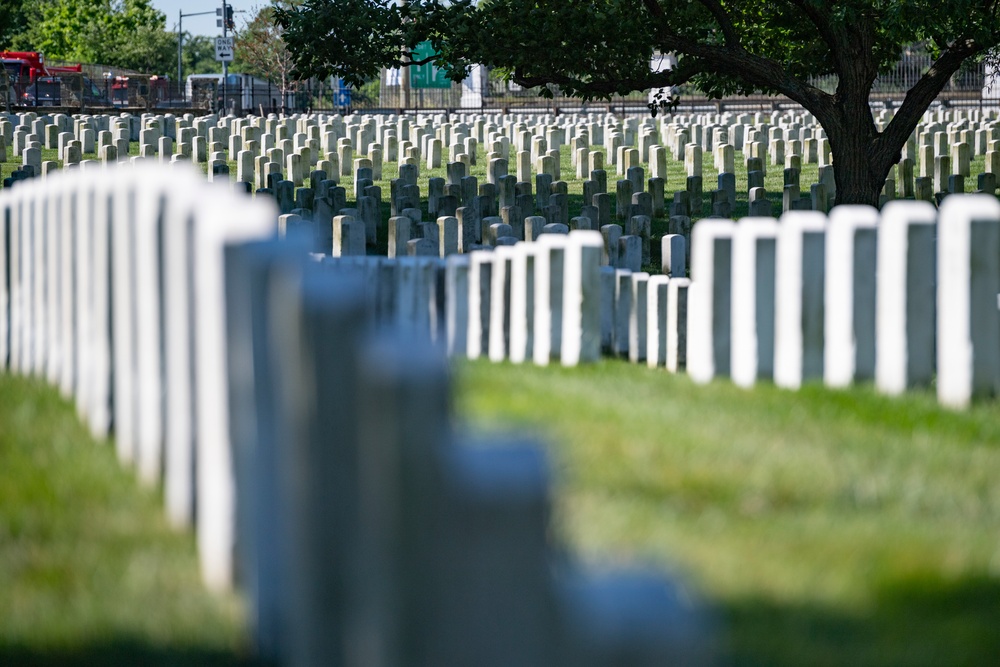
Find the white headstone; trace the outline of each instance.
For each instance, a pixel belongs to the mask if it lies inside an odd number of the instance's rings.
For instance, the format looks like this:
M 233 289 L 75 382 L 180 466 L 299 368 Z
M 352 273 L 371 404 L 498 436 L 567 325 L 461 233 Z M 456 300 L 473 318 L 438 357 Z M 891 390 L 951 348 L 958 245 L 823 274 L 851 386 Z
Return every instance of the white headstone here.
M 469 254 L 470 262 L 468 285 L 468 320 L 467 353 L 468 359 L 477 359 L 482 355 L 488 353 L 489 345 L 490 300 L 493 263 L 493 253 L 485 250 L 476 250 Z
M 504 360 L 508 357 L 510 329 L 511 269 L 514 254 L 513 246 L 499 246 L 494 250 L 493 267 L 493 273 L 491 281 L 489 340 L 488 352 L 490 360 L 496 363 Z
M 824 383 L 831 387 L 846 387 L 856 380 L 871 380 L 874 376 L 875 350 L 875 313 L 876 231 L 879 215 L 877 210 L 868 206 L 837 206 L 831 212 L 827 231 L 826 250 Z
M 777 386 L 797 390 L 804 381 L 819 379 L 823 377 L 824 291 L 824 272 L 826 215 L 813 211 L 792 211 L 782 215 L 777 243 L 775 277 L 776 282 L 774 379 Z
M 691 281 L 686 278 L 671 278 L 667 286 L 666 361 L 666 368 L 669 372 L 676 373 L 687 367 L 688 311 L 688 298 Z
M 997 342 L 1000 337 L 1000 226 L 1000 204 L 993 195 L 950 196 L 943 202 L 938 217 L 937 280 L 937 392 L 941 404 L 955 408 L 966 407 L 974 397 L 1000 394 L 1000 352 Z
M 732 240 L 736 225 L 730 220 L 708 218 L 699 221 L 692 229 L 691 286 L 688 305 L 687 368 L 692 379 L 698 383 L 707 383 L 717 376 L 730 376 L 731 302 L 732 275 L 731 270 Z
M 558 234 L 543 234 L 536 240 L 534 315 L 533 360 L 536 365 L 546 366 L 552 358 L 561 358 L 562 339 L 565 260 L 568 235 Z
M 600 265 L 604 239 L 599 232 L 588 230 L 574 230 L 569 234 L 565 252 L 565 268 L 562 303 L 563 309 L 560 359 L 563 366 L 575 366 L 582 362 L 594 362 L 599 359 L 601 334 L 600 311 Z
M 653 275 L 648 278 L 646 292 L 647 296 L 646 317 L 647 330 L 646 335 L 646 352 L 645 356 L 647 364 L 650 368 L 663 367 L 666 362 L 667 307 L 668 299 L 668 285 L 670 278 L 664 275 Z
M 934 370 L 935 299 L 934 280 L 936 213 L 934 206 L 927 202 L 897 200 L 888 203 L 882 210 L 877 241 L 876 385 L 881 392 L 892 395 L 900 394 L 908 388 L 931 383 Z
M 758 379 L 771 379 L 774 371 L 775 275 L 776 241 L 779 230 L 779 223 L 775 218 L 752 217 L 741 219 L 735 229 L 732 245 L 732 318 L 731 375 L 735 384 L 745 387 L 753 386 Z

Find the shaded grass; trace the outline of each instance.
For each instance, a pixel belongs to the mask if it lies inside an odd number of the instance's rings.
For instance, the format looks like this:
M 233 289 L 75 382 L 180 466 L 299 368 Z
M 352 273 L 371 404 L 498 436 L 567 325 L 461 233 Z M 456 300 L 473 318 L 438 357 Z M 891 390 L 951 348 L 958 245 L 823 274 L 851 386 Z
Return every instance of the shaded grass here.
M 464 363 L 457 366 L 458 413 L 477 427 L 540 428 L 549 442 L 559 479 L 555 500 L 558 532 L 586 559 L 602 564 L 644 559 L 685 573 L 727 622 L 727 655 L 736 665 L 996 665 L 1000 648 L 1000 409 L 981 405 L 966 413 L 945 412 L 925 393 L 890 401 L 865 387 L 838 393 L 811 385 L 794 394 L 764 384 L 749 393 L 722 381 L 698 388 L 686 378 L 611 360 L 578 369 Z
M 43 383 L 0 374 L 0 665 L 186 664 L 195 665 L 246 664 L 243 612 L 236 597 L 209 595 L 200 582 L 193 535 L 168 528 L 158 494 L 138 487 L 132 473 L 118 465 L 111 445 L 94 442 L 77 418 L 71 405 Z

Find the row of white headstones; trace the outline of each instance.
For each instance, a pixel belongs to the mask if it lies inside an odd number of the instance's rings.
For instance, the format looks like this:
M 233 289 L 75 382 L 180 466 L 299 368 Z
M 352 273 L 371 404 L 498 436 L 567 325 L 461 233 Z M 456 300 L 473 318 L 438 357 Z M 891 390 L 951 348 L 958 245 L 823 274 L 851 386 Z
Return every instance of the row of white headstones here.
M 684 238 L 665 236 L 663 275 L 602 267 L 603 237 L 591 231 L 541 235 L 538 240 L 438 259 L 326 258 L 332 264 L 351 262 L 377 290 L 380 267 L 388 270 L 388 284 L 399 290 L 397 319 L 429 337 L 443 341 L 452 355 L 546 365 L 553 359 L 569 366 L 597 359 L 600 350 L 675 372 L 685 369 L 698 383 L 725 376 L 748 388 L 760 380 L 773 380 L 778 386 L 795 389 L 812 380 L 838 388 L 873 380 L 880 391 L 895 395 L 911 388 L 935 386 L 942 405 L 965 408 L 974 398 L 1000 393 L 1000 202 L 993 195 L 951 195 L 938 210 L 927 202 L 893 201 L 880 211 L 866 206 L 837 206 L 828 217 L 817 212 L 792 211 L 780 218 L 705 219 L 694 225 L 690 281 L 684 277 Z M 403 277 L 406 262 L 415 267 L 422 261 L 432 272 L 422 283 Z M 434 302 L 434 268 L 444 275 L 443 305 Z
M 678 115 L 659 119 L 619 118 L 595 113 L 534 117 L 523 115 L 418 115 L 411 117 L 372 115 L 340 117 L 321 114 L 286 117 L 181 117 L 147 114 L 140 117 L 40 116 L 30 111 L 0 119 L 0 152 L 7 146 L 41 173 L 40 150 L 23 155 L 27 146 L 58 148 L 63 159 L 70 143 L 76 146 L 73 160 L 110 145 L 115 159 L 128 155 L 129 141 L 139 141 L 141 156 L 216 162 L 236 161 L 238 179 L 264 187 L 266 174 L 282 171 L 299 186 L 314 166 L 323 169 L 332 180 L 353 174 L 363 159 L 379 174 L 383 160 L 439 167 L 444 159 L 474 163 L 477 145 L 485 145 L 488 159 L 507 159 L 516 169 L 519 180 L 529 180 L 532 167 L 559 178 L 559 148 L 567 147 L 579 178 L 586 178 L 591 170 L 615 165 L 622 176 L 630 165 L 648 164 L 652 177 L 667 178 L 665 146 L 671 149 L 676 160 L 685 162 L 687 175 L 701 175 L 701 152 L 709 152 L 719 173 L 734 173 L 733 151 L 743 151 L 746 158 L 761 158 L 763 172 L 769 164 L 787 167 L 803 163 L 830 164 L 830 149 L 822 130 L 808 114 L 789 112 L 766 114 L 712 114 Z M 935 161 L 944 158 L 935 190 L 943 191 L 949 172 L 968 177 L 970 157 L 985 154 L 987 172 L 1000 172 L 1000 127 L 991 115 L 972 110 L 967 112 L 928 112 L 904 148 L 902 157 L 919 164 L 919 176 L 935 176 Z M 890 116 L 881 113 L 877 122 L 884 127 Z M 603 145 L 607 158 L 589 149 Z
M 352 259 L 309 261 L 307 249 L 277 238 L 275 209 L 205 181 L 196 171 L 138 162 L 109 172 L 74 170 L 18 184 L 0 194 L 0 367 L 46 379 L 74 399 L 80 415 L 98 438 L 113 436 L 119 459 L 147 485 L 163 484 L 167 515 L 177 526 L 195 526 L 203 579 L 215 591 L 238 583 L 250 597 L 250 618 L 260 655 L 290 665 L 377 664 L 577 665 L 710 664 L 710 627 L 679 586 L 653 573 L 590 577 L 554 554 L 549 535 L 549 473 L 538 448 L 518 441 L 491 448 L 459 446 L 450 424 L 446 357 L 398 318 L 373 336 L 362 274 L 342 275 Z M 537 245 L 562 249 L 566 283 L 590 284 L 589 292 L 552 289 L 557 298 L 581 298 L 574 311 L 591 322 L 601 247 L 600 235 L 593 232 L 542 240 Z M 596 355 L 597 343 L 578 334 L 578 354 Z M 424 257 L 398 260 L 401 270 L 423 267 Z M 400 271 L 398 288 L 419 286 Z
M 964 408 L 975 398 L 1000 393 L 1000 202 L 992 195 L 951 195 L 938 210 L 928 202 L 893 201 L 880 211 L 864 206 L 837 206 L 828 217 L 815 212 L 788 212 L 781 219 L 703 220 L 694 226 L 691 268 L 692 283 L 688 316 L 688 372 L 695 381 L 706 382 L 717 376 L 730 376 L 738 385 L 751 386 L 760 379 L 772 379 L 779 386 L 795 390 L 806 381 L 822 381 L 833 388 L 873 379 L 878 390 L 893 396 L 913 387 L 930 387 L 935 378 L 938 400 L 945 406 Z
M 271 209 L 213 186 L 188 170 L 143 164 L 118 168 L 113 171 L 75 170 L 62 172 L 47 179 L 30 179 L 0 193 L 0 263 L 0 360 L 14 372 L 45 377 L 74 399 L 79 413 L 97 438 L 113 435 L 120 462 L 134 467 L 142 481 L 151 484 L 163 478 L 168 517 L 177 525 L 188 525 L 193 517 L 195 494 L 199 499 L 199 545 L 205 581 L 213 588 L 224 588 L 230 578 L 231 507 L 224 351 L 222 251 L 225 244 L 270 235 L 276 225 Z M 197 453 L 197 482 L 191 474 Z M 194 399 L 198 419 L 191 418 Z
M 444 347 L 449 355 L 471 359 L 488 358 L 493 362 L 533 363 L 542 367 L 554 362 L 569 367 L 597 361 L 603 353 L 666 368 L 673 372 L 683 371 L 685 359 L 687 280 L 684 237 L 673 234 L 663 238 L 663 274 L 652 275 L 643 271 L 609 266 L 604 236 L 594 230 L 577 230 L 541 234 L 537 239 L 444 257 L 313 256 L 328 269 L 359 276 L 368 305 L 380 324 L 391 323 Z

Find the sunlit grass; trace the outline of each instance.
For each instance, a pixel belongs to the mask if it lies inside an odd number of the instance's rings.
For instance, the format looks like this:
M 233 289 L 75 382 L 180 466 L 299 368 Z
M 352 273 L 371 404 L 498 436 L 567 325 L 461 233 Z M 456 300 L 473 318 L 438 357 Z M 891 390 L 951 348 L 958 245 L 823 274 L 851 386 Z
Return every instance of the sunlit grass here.
M 601 563 L 648 560 L 685 574 L 726 621 L 729 657 L 738 665 L 993 665 L 1000 652 L 1000 442 L 1000 408 L 980 405 L 965 414 L 945 411 L 926 393 L 888 400 L 865 387 L 839 393 L 812 386 L 794 394 L 765 384 L 747 392 L 723 381 L 696 387 L 688 378 L 613 361 L 578 369 L 464 362 L 457 367 L 458 413 L 475 428 L 538 429 L 550 445 L 560 484 L 555 499 L 558 532 L 585 558 Z

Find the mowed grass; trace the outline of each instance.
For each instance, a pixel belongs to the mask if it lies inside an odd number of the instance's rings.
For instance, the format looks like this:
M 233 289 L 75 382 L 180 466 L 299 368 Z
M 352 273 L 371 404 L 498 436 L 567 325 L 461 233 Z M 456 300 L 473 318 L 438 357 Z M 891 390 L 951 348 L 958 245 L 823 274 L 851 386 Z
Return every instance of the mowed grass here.
M 246 641 L 242 606 L 234 596 L 211 595 L 200 582 L 193 534 L 171 530 L 166 523 L 160 499 L 154 491 L 139 488 L 132 473 L 118 465 L 112 445 L 94 442 L 77 418 L 73 407 L 42 382 L 0 374 L 0 665 L 20 666 L 31 665 L 245 665 Z
M 556 533 L 585 559 L 600 565 L 650 561 L 686 577 L 720 619 L 725 663 L 737 665 L 1000 665 L 1000 407 L 984 404 L 962 414 L 939 409 L 932 394 L 916 393 L 897 400 L 878 396 L 870 387 L 837 392 L 810 385 L 795 394 L 766 384 L 747 392 L 723 381 L 697 387 L 688 378 L 612 360 L 577 369 L 464 362 L 456 367 L 457 413 L 475 429 L 538 430 L 549 445 L 556 472 Z

